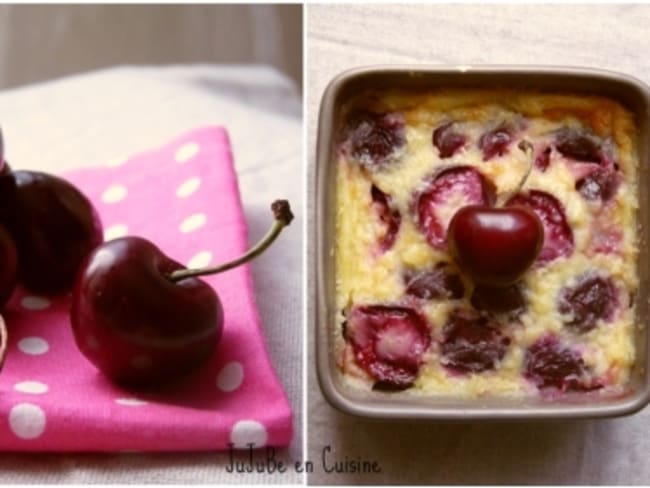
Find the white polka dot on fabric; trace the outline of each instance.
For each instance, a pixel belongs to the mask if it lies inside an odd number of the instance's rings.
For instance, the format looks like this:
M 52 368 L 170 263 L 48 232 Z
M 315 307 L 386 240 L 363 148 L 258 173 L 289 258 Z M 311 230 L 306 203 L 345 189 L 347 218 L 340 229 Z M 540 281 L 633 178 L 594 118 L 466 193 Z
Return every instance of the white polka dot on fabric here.
M 118 404 L 124 406 L 129 406 L 136 407 L 143 406 L 148 404 L 149 403 L 145 401 L 140 399 L 134 398 L 118 398 L 114 400 Z
M 123 156 L 119 156 L 110 159 L 104 164 L 108 167 L 118 167 L 124 165 L 128 160 L 128 158 Z
M 104 234 L 104 239 L 107 241 L 118 238 L 123 237 L 128 234 L 128 226 L 121 224 L 117 224 L 109 227 L 105 229 Z
M 204 225 L 206 221 L 206 216 L 202 213 L 198 213 L 190 216 L 185 219 L 181 224 L 179 228 L 182 233 L 188 233 L 198 229 Z
M 244 379 L 244 370 L 242 364 L 236 360 L 225 365 L 221 370 L 217 378 L 217 385 L 219 389 L 225 392 L 231 392 L 240 387 Z
M 184 163 L 194 157 L 198 153 L 200 148 L 198 144 L 194 142 L 190 142 L 185 144 L 178 149 L 175 154 L 175 160 L 180 163 Z
M 268 439 L 268 435 L 265 427 L 260 422 L 252 420 L 243 420 L 237 422 L 232 428 L 230 436 L 231 441 L 236 448 L 246 448 L 251 444 L 255 447 L 261 447 L 265 446 Z
M 199 177 L 194 177 L 187 180 L 178 187 L 176 193 L 177 197 L 181 198 L 185 198 L 189 196 L 195 192 L 201 185 L 201 181 Z
M 46 393 L 49 389 L 48 385 L 44 383 L 37 381 L 23 381 L 14 385 L 14 390 L 22 393 L 35 394 L 41 394 Z
M 42 310 L 46 309 L 50 306 L 51 302 L 47 299 L 42 297 L 34 296 L 25 296 L 21 301 L 21 305 L 24 309 L 31 310 Z
M 39 406 L 29 403 L 21 403 L 11 408 L 9 415 L 9 424 L 12 432 L 19 438 L 28 440 L 37 438 L 43 434 L 46 424 L 46 417 L 45 413 Z
M 192 269 L 205 267 L 209 265 L 212 259 L 212 253 L 209 251 L 201 251 L 195 255 L 188 261 L 187 266 L 188 268 Z
M 122 185 L 116 184 L 112 185 L 105 190 L 102 195 L 101 198 L 104 203 L 115 203 L 119 202 L 125 198 L 128 192 L 126 187 Z
M 22 339 L 18 343 L 18 348 L 23 352 L 27 354 L 34 355 L 40 355 L 45 353 L 49 350 L 49 346 L 48 342 L 44 339 L 39 337 L 27 337 Z

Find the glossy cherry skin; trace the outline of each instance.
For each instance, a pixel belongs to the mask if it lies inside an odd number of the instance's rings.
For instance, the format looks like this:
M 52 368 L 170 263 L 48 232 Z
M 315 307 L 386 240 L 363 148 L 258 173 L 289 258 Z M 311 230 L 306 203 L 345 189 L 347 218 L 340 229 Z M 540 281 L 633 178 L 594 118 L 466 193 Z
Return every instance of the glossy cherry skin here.
M 0 172 L 0 223 L 6 227 L 15 212 L 16 190 L 16 183 L 11 167 L 5 162 L 3 162 Z
M 517 281 L 532 265 L 540 252 L 543 241 L 543 227 L 538 217 L 527 208 L 516 206 L 504 208 L 495 208 L 479 205 L 470 205 L 459 209 L 450 222 L 449 233 L 449 247 L 451 255 L 461 270 L 476 283 L 492 286 L 507 286 Z
M 223 326 L 223 310 L 217 294 L 207 283 L 195 277 L 173 282 L 167 277 L 175 270 L 185 268 L 181 264 L 167 257 L 150 241 L 137 237 L 125 237 L 104 243 L 92 252 L 80 271 L 73 294 L 71 313 L 71 323 L 77 345 L 83 354 L 102 372 L 119 384 L 135 387 L 150 387 L 169 382 L 197 368 L 212 355 L 220 339 Z
M 12 294 L 17 281 L 18 267 L 18 257 L 16 247 L 13 240 L 6 229 L 0 225 L 0 310 L 7 302 Z
M 90 252 L 103 241 L 102 227 L 98 216 L 89 200 L 74 186 L 61 178 L 41 172 L 25 171 L 15 171 L 2 176 L 2 188 L 7 187 L 11 190 L 0 196 L 0 214 L 15 241 L 18 250 L 19 270 L 19 280 L 31 292 L 42 294 L 55 294 L 67 292 L 71 290 L 81 264 Z

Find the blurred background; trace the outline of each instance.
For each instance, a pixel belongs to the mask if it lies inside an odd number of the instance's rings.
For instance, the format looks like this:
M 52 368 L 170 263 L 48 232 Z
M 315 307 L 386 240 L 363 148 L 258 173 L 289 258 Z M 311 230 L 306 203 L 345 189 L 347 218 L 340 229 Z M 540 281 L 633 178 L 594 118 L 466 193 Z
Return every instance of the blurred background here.
M 302 5 L 296 5 L 114 5 L 5 5 L 0 5 L 0 89 L 4 89 L 113 65 L 135 64 L 146 65 L 202 63 L 265 64 L 275 67 L 294 81 L 298 90 L 302 93 Z

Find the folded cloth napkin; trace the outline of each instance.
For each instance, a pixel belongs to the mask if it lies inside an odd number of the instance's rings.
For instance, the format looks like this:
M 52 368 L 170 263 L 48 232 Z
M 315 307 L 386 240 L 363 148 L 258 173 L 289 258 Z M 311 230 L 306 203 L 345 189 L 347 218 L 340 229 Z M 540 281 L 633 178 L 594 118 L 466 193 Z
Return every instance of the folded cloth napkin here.
M 218 275 L 203 278 L 219 293 L 224 309 L 224 333 L 215 355 L 202 369 L 160 393 L 135 394 L 111 383 L 82 356 L 74 342 L 69 319 L 70 296 L 55 298 L 33 296 L 18 288 L 3 314 L 9 331 L 8 355 L 0 380 L 0 451 L 117 451 L 224 450 L 230 443 L 239 448 L 288 445 L 292 434 L 290 406 L 271 365 L 264 344 L 248 265 Z M 227 133 L 222 127 L 208 127 L 193 131 L 162 147 L 124 160 L 112 161 L 105 167 L 82 170 L 63 175 L 89 197 L 101 216 L 107 240 L 125 235 L 138 235 L 153 241 L 164 253 L 191 268 L 227 261 L 240 255 L 247 248 L 247 229 L 242 209 Z M 274 220 L 269 208 L 269 224 Z

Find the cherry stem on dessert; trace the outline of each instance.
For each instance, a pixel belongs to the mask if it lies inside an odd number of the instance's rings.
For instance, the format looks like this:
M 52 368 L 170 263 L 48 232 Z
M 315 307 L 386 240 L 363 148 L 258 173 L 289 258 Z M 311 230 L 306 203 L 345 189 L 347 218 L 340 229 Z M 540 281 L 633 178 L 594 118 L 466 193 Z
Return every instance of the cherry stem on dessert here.
M 532 144 L 528 140 L 524 139 L 518 144 L 518 148 L 525 153 L 527 160 L 527 169 L 513 190 L 507 192 L 499 197 L 498 197 L 495 207 L 501 207 L 521 190 L 526 182 L 533 168 L 534 156 L 533 158 L 534 149 Z
M 275 221 L 269 231 L 259 242 L 240 257 L 232 261 L 208 268 L 190 269 L 182 269 L 172 272 L 168 277 L 173 283 L 187 278 L 213 274 L 217 274 L 241 265 L 253 259 L 264 252 L 275 240 L 284 228 L 289 225 L 293 217 L 288 201 L 284 200 L 276 200 L 271 206 L 275 219 Z

